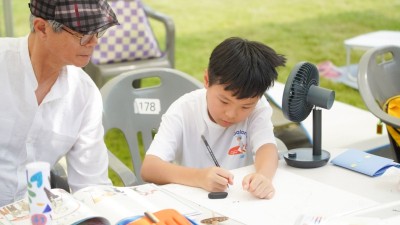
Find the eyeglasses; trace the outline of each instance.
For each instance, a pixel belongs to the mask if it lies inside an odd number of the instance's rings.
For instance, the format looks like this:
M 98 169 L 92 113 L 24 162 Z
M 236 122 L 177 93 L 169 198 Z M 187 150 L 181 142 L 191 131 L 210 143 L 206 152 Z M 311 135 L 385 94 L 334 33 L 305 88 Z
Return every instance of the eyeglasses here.
M 97 33 L 84 35 L 74 31 L 69 28 L 65 26 L 62 26 L 62 29 L 72 35 L 80 39 L 80 45 L 83 46 L 89 43 L 95 35 L 97 38 L 101 38 L 99 37 L 103 36 L 106 31 L 106 30 L 101 31 Z

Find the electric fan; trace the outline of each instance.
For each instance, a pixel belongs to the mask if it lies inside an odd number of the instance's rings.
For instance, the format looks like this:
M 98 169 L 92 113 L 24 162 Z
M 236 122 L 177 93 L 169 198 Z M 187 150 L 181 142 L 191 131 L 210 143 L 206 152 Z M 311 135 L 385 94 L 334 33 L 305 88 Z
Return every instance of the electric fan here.
M 312 109 L 313 112 L 313 144 L 312 148 L 300 148 L 289 150 L 284 156 L 286 163 L 290 166 L 301 168 L 314 168 L 324 166 L 329 161 L 330 153 L 321 149 L 321 117 L 322 115 L 320 107 L 327 109 L 331 109 L 335 96 L 335 92 L 318 86 L 319 84 L 319 74 L 315 65 L 307 62 L 299 62 L 292 70 L 286 82 L 283 95 L 282 104 L 282 109 L 285 117 L 294 122 L 300 122 L 307 118 Z

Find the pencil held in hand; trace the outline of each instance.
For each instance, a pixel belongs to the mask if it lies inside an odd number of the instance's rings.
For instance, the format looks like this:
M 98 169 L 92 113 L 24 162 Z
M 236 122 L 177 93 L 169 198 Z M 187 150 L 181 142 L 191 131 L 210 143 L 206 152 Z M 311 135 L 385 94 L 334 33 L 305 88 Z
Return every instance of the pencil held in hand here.
M 214 161 L 215 166 L 220 167 L 220 166 L 212 150 L 205 137 L 203 136 L 205 135 L 201 135 L 201 137 L 207 149 L 207 150 L 211 156 L 213 161 Z M 227 188 L 229 189 L 229 184 L 227 184 Z M 229 183 L 229 178 L 228 181 Z
M 214 155 L 212 150 L 204 136 L 205 135 L 201 135 L 201 137 L 203 141 L 204 142 L 206 147 L 214 162 L 217 167 L 221 167 L 220 166 L 216 158 L 215 159 L 215 155 Z

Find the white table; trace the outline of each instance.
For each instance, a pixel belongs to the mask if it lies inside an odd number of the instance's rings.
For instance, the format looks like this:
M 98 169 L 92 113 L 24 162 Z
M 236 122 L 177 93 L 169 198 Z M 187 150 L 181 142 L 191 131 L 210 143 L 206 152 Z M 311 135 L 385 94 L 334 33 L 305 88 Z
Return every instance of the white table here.
M 400 200 L 400 175 L 395 179 L 386 179 L 386 177 L 369 177 L 369 176 L 354 172 L 344 168 L 336 166 L 328 162 L 328 164 L 322 167 L 310 169 L 295 168 L 287 165 L 283 158 L 279 164 L 279 168 L 316 181 L 329 185 L 375 201 L 381 203 L 387 203 L 396 200 Z M 337 155 L 346 150 L 347 149 L 330 149 L 331 157 L 330 161 Z
M 316 169 L 300 169 L 287 166 L 283 159 L 281 159 L 277 173 L 274 179 L 274 184 L 277 192 L 274 198 L 270 200 L 263 200 L 255 198 L 247 192 L 242 190 L 241 185 L 242 178 L 253 170 L 253 166 L 244 167 L 233 171 L 235 179 L 234 184 L 228 191 L 228 195 L 227 199 L 211 200 L 207 198 L 207 192 L 202 189 L 174 184 L 169 184 L 162 187 L 174 193 L 190 200 L 198 204 L 206 207 L 216 212 L 227 216 L 248 225 L 270 224 L 279 225 L 292 225 L 297 224 L 298 219 L 303 215 L 330 217 L 340 215 L 347 215 L 357 211 L 373 207 L 380 207 L 384 205 L 400 199 L 400 191 L 398 188 L 398 180 L 386 181 L 379 178 L 374 178 L 338 167 L 330 164 Z M 389 225 L 399 224 L 400 214 L 396 218 L 396 222 Z M 338 149 L 333 154 L 337 154 L 344 150 Z
M 400 31 L 388 31 L 384 30 L 382 31 L 378 31 L 360 35 L 346 40 L 344 41 L 344 45 L 346 49 L 346 67 L 348 78 L 355 81 L 357 80 L 357 76 L 353 76 L 353 75 L 349 73 L 349 67 L 351 63 L 351 51 L 354 49 L 367 50 L 371 48 L 378 47 L 386 45 L 391 45 L 400 46 Z

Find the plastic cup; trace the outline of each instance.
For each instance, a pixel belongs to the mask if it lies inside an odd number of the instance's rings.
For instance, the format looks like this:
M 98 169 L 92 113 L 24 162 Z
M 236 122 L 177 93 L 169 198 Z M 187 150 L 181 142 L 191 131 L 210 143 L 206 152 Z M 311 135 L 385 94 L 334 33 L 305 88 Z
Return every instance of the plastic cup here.
M 26 165 L 27 185 L 28 197 L 30 210 L 30 214 L 32 225 L 50 225 L 52 221 L 51 214 L 52 211 L 50 185 L 50 164 L 46 162 L 34 162 Z

